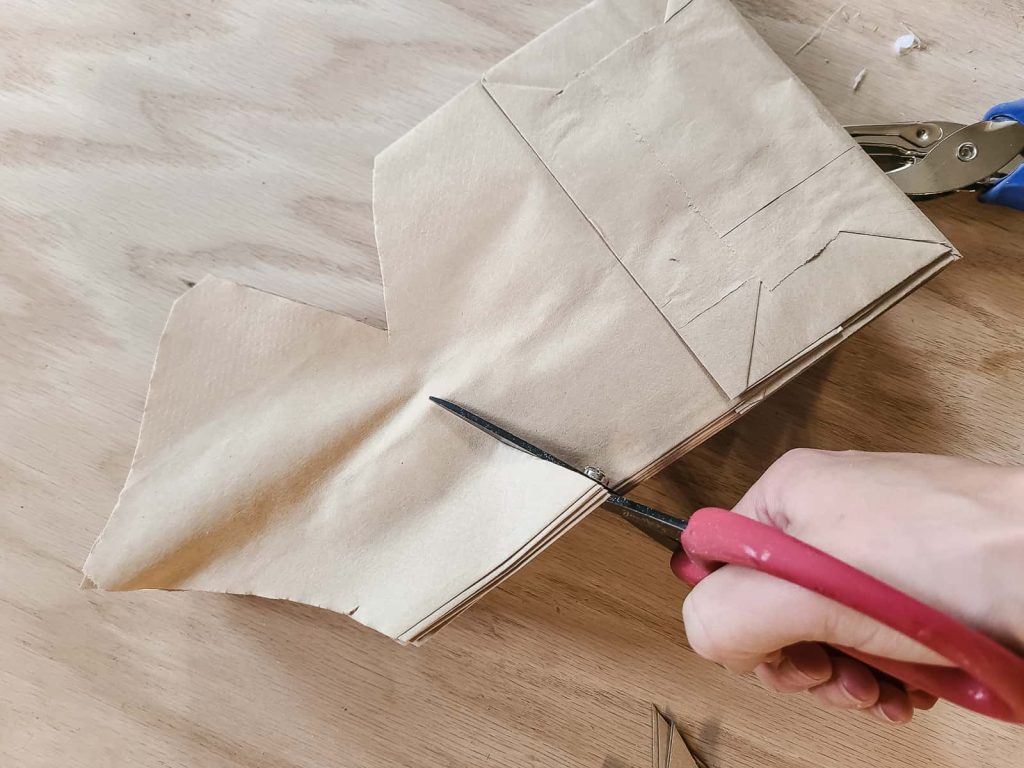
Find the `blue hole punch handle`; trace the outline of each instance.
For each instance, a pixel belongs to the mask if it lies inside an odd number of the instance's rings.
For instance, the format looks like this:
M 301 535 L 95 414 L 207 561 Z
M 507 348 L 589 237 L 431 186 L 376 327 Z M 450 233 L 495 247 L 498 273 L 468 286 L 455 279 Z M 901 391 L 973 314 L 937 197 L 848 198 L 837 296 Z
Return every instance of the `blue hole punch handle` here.
M 1024 164 L 981 194 L 979 198 L 982 202 L 1001 205 L 1020 210 L 1024 210 Z M 1024 99 L 997 104 L 985 113 L 984 120 L 991 120 L 1008 119 L 1024 123 Z

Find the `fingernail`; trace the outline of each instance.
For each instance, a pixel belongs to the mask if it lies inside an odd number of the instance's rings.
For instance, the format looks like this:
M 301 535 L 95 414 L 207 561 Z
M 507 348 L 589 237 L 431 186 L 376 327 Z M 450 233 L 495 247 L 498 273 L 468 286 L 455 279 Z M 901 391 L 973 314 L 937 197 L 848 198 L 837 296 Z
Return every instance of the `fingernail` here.
M 844 695 L 853 703 L 862 708 L 874 702 L 875 692 L 872 686 L 868 685 L 864 685 L 858 676 L 840 677 L 840 687 Z
M 908 712 L 906 708 L 898 704 L 887 702 L 872 707 L 871 712 L 880 716 L 880 719 L 893 724 L 904 724 L 910 722 L 912 715 L 912 710 Z
M 815 675 L 811 670 L 802 668 L 790 658 L 786 657 L 779 665 L 779 669 L 795 684 L 810 687 L 825 682 L 829 676 Z

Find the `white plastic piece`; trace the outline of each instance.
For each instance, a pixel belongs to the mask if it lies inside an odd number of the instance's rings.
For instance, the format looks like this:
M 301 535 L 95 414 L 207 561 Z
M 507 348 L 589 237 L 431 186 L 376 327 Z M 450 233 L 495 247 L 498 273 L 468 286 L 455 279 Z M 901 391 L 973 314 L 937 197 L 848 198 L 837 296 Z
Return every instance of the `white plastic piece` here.
M 913 50 L 922 48 L 921 40 L 913 32 L 899 36 L 894 42 L 894 48 L 896 53 L 901 56 L 906 55 Z

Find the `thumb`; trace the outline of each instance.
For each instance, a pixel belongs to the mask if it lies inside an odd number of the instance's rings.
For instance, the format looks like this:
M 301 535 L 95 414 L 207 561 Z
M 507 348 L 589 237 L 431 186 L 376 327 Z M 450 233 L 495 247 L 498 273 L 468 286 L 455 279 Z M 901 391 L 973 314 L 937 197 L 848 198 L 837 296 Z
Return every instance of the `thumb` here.
M 692 589 L 683 604 L 683 617 L 689 644 L 699 654 L 736 672 L 748 672 L 762 662 L 777 660 L 781 649 L 800 642 L 813 641 L 856 648 L 870 654 L 903 660 L 948 665 L 941 657 L 913 640 L 862 614 L 804 588 L 752 569 L 730 565 L 719 569 L 702 580 Z

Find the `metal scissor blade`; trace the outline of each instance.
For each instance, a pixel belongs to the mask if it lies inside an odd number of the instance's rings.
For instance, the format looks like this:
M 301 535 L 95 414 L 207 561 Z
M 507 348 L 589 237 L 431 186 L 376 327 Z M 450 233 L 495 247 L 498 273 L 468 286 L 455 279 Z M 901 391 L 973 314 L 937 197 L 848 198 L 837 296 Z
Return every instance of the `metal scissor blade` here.
M 680 546 L 680 535 L 687 525 L 687 521 L 668 515 L 646 505 L 630 500 L 618 495 L 612 495 L 606 502 L 616 514 L 656 542 L 668 549 L 673 551 Z
M 668 515 L 648 506 L 613 493 L 606 501 L 616 513 L 657 542 L 672 550 L 677 549 L 680 534 L 686 527 L 686 521 Z M 431 401 L 506 445 L 517 449 L 538 458 L 585 476 L 596 482 L 602 482 L 603 473 L 590 467 L 582 472 L 566 462 L 465 408 L 442 398 L 428 396 Z
M 539 458 L 575 472 L 580 473 L 577 469 L 547 452 L 476 414 L 450 401 L 432 396 L 428 396 L 431 401 L 469 423 L 475 427 L 487 433 L 504 444 Z

